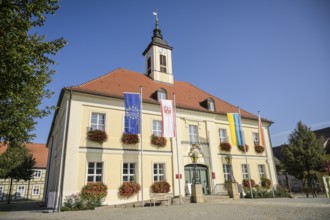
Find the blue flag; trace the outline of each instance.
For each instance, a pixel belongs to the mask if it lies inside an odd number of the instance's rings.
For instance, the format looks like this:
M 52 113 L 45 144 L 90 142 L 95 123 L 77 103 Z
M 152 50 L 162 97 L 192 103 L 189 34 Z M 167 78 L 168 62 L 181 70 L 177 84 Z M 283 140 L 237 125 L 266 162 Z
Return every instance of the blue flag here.
M 140 94 L 136 93 L 124 93 L 125 111 L 125 133 L 130 134 L 139 134 L 140 132 L 140 110 L 141 112 L 140 105 Z

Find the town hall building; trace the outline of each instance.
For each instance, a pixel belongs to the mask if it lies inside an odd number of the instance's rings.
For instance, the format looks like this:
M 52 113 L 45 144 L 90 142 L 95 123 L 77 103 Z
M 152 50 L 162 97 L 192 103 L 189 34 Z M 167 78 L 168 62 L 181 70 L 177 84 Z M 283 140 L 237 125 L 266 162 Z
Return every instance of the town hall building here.
M 255 146 L 259 144 L 258 127 L 258 115 L 252 114 L 198 88 L 188 82 L 176 81 L 172 66 L 172 48 L 164 39 L 156 19 L 156 26 L 153 32 L 152 40 L 143 52 L 145 59 L 145 72 L 141 73 L 121 68 L 116 69 L 104 75 L 77 86 L 63 88 L 60 95 L 47 142 L 47 146 L 49 150 L 46 200 L 56 208 L 63 203 L 66 196 L 80 192 L 81 188 L 89 182 L 101 181 L 108 186 L 108 194 L 103 203 L 111 205 L 135 202 L 149 199 L 151 185 L 156 181 L 165 180 L 170 183 L 172 196 L 186 196 L 190 194 L 188 186 L 194 181 L 194 169 L 205 194 L 216 194 L 222 191 L 225 183 L 231 176 L 239 183 L 244 179 L 251 178 L 258 184 L 265 177 L 271 180 L 273 185 L 277 184 L 275 168 L 269 131 L 272 122 L 262 118 L 262 126 L 265 142 L 264 151 L 256 151 Z M 142 132 L 138 135 L 140 142 L 135 144 L 128 144 L 123 142 L 125 109 L 124 104 L 124 95 L 127 92 L 142 94 Z M 176 138 L 166 138 L 166 145 L 161 147 L 151 143 L 151 136 L 162 136 L 162 119 L 160 109 L 160 103 L 161 99 L 175 100 L 176 110 Z M 231 135 L 227 113 L 237 113 L 240 112 L 242 129 L 248 150 L 246 154 L 230 142 Z M 129 199 L 123 199 L 118 194 L 118 189 L 122 183 L 133 179 L 141 185 L 142 189 L 139 194 Z M 104 130 L 107 135 L 107 140 L 101 143 L 93 141 L 87 138 L 88 132 L 94 129 Z M 195 162 L 191 156 L 191 150 L 197 146 L 200 152 L 199 156 Z M 229 144 L 231 148 L 222 148 L 220 144 Z

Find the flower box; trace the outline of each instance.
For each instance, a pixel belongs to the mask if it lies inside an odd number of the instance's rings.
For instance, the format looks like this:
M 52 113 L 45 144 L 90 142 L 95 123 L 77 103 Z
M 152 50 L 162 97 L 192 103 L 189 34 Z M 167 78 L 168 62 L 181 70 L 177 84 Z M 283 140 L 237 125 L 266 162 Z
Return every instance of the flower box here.
M 127 199 L 132 197 L 136 195 L 140 191 L 141 187 L 138 183 L 134 182 L 123 182 L 121 186 L 119 188 L 118 193 L 120 197 L 123 197 Z
M 256 145 L 255 147 L 255 151 L 258 153 L 263 153 L 265 149 L 264 147 L 260 145 Z
M 152 135 L 151 138 L 151 144 L 155 145 L 159 147 L 163 147 L 166 146 L 167 141 L 165 137 L 161 137 L 154 135 Z
M 222 142 L 224 143 L 220 143 L 220 150 L 230 152 L 231 150 L 231 144 L 227 142 Z
M 106 141 L 107 141 L 108 137 L 105 131 L 101 130 L 91 130 L 87 132 L 87 140 L 95 142 L 102 143 Z
M 245 145 L 245 149 L 242 145 L 238 145 L 238 149 L 242 152 L 248 152 L 249 148 L 249 147 L 246 143 Z
M 122 143 L 127 144 L 135 144 L 139 143 L 139 138 L 137 134 L 128 134 L 124 133 L 121 139 Z
M 155 182 L 151 185 L 151 189 L 153 193 L 168 193 L 170 190 L 170 185 L 167 181 L 163 180 L 164 181 Z

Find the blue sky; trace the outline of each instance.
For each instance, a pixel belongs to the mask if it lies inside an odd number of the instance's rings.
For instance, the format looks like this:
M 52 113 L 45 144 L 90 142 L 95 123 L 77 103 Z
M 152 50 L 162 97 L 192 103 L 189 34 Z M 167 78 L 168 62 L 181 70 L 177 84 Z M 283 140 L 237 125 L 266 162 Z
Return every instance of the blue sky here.
M 48 87 L 55 92 L 52 98 L 43 101 L 43 105 L 56 105 L 61 88 L 80 84 L 105 74 L 119 67 L 144 73 L 144 59 L 142 53 L 150 41 L 155 22 L 152 13 L 157 7 L 159 18 L 159 26 L 165 39 L 173 48 L 173 72 L 176 80 L 190 82 L 201 89 L 250 112 L 256 114 L 259 110 L 262 116 L 275 122 L 270 128 L 273 146 L 285 143 L 288 135 L 295 127 L 299 120 L 314 129 L 330 127 L 330 119 L 330 0 L 212 0 L 206 1 L 170 0 L 108 1 L 102 0 L 89 1 L 85 0 L 77 1 L 60 1 L 60 8 L 55 15 L 49 15 L 44 26 L 35 30 L 40 34 L 45 34 L 48 41 L 63 36 L 69 43 L 54 58 L 57 63 L 53 68 L 57 71 Z M 37 137 L 32 141 L 40 143 L 46 142 L 53 115 L 37 121 L 36 132 Z

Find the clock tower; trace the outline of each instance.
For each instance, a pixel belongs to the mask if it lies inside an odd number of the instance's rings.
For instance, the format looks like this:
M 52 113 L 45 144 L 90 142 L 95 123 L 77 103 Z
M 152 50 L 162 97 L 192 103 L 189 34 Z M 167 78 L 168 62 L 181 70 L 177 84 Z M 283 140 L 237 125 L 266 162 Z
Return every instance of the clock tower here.
M 153 13 L 156 19 L 156 26 L 153 32 L 152 40 L 142 54 L 145 56 L 145 71 L 146 75 L 156 81 L 172 84 L 174 83 L 174 79 L 172 69 L 172 51 L 173 47 L 169 46 L 167 42 L 163 38 L 161 31 L 158 26 L 158 21 L 157 12 Z

